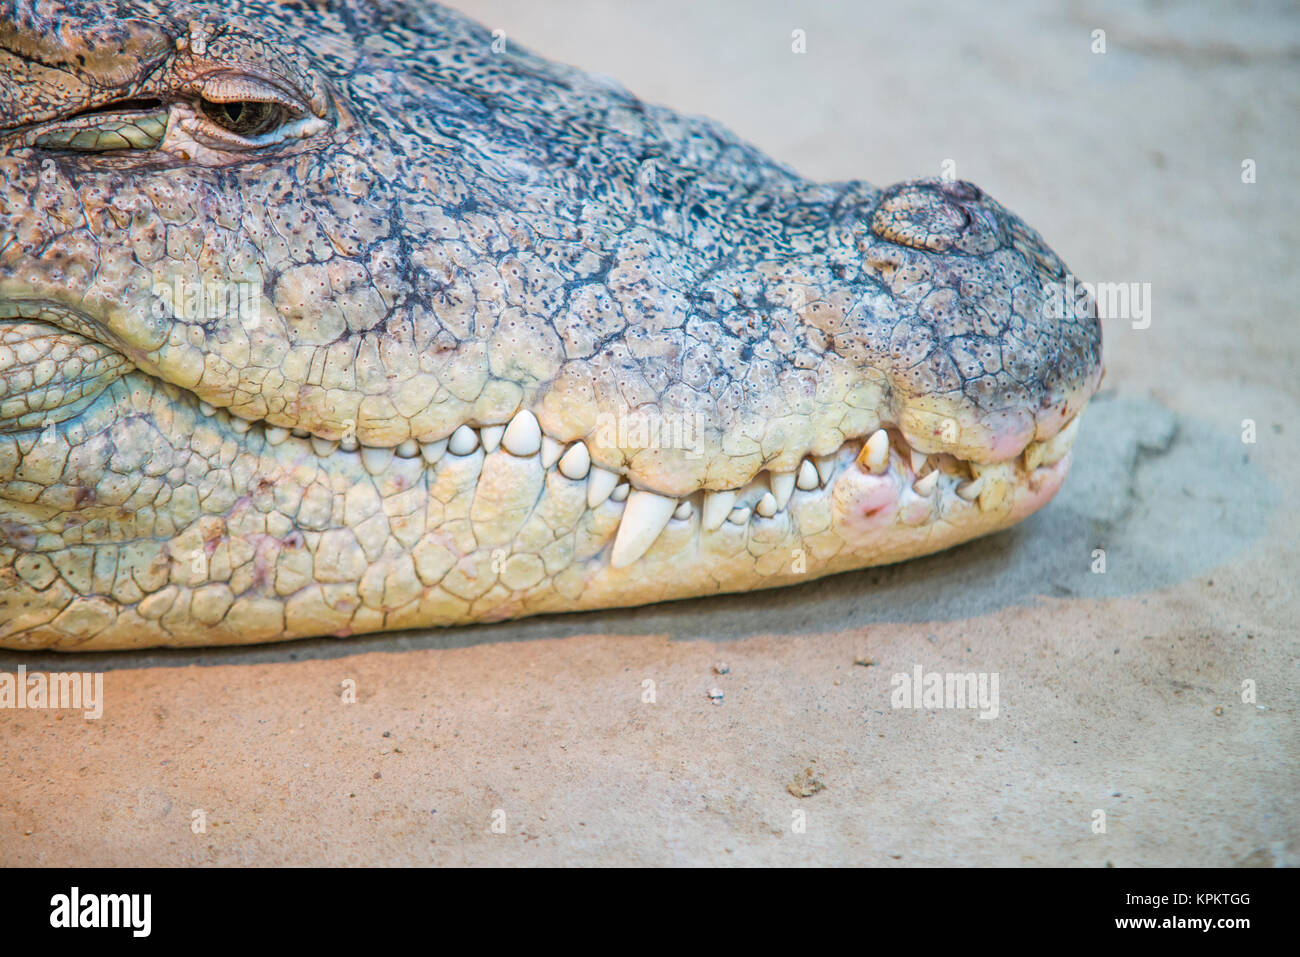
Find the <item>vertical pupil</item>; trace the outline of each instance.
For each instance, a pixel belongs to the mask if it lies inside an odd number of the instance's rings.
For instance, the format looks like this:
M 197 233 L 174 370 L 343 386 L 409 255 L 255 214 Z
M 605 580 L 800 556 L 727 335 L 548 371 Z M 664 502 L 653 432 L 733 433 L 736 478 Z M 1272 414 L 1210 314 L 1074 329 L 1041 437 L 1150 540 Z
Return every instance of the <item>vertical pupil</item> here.
M 258 135 L 277 120 L 278 113 L 276 107 L 268 103 L 256 101 L 237 101 L 218 103 L 200 98 L 200 107 L 212 120 L 229 130 L 247 136 Z
M 248 137 L 261 136 L 283 121 L 281 109 L 275 104 L 253 100 L 235 101 L 219 103 L 200 97 L 197 106 L 211 121 L 232 132 Z

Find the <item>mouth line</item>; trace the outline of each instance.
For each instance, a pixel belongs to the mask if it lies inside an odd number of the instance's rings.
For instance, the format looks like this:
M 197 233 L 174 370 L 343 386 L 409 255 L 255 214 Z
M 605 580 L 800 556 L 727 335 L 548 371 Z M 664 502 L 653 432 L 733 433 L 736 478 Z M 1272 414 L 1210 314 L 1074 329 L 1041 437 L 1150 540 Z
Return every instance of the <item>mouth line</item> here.
M 860 479 L 895 485 L 898 493 L 891 504 L 908 526 L 940 520 L 953 521 L 1003 509 L 1023 489 L 1034 493 L 1069 454 L 1079 427 L 1078 414 L 1051 438 L 1033 442 L 1007 463 L 979 464 L 942 451 L 925 454 L 912 448 L 895 425 L 879 429 L 866 438 L 850 438 L 829 455 L 807 455 L 793 473 L 764 469 L 743 485 L 728 489 L 698 489 L 683 495 L 667 495 L 640 487 L 632 474 L 595 465 L 585 439 L 565 443 L 543 432 L 533 411 L 521 410 L 507 423 L 477 426 L 462 424 L 446 437 L 430 443 L 408 439 L 397 446 L 368 446 L 353 439 L 324 439 L 305 432 L 241 418 L 177 389 L 194 401 L 200 413 L 242 436 L 261 436 L 274 455 L 312 455 L 323 464 L 356 461 L 375 479 L 388 474 L 396 459 L 420 459 L 429 470 L 448 460 L 478 460 L 478 472 L 488 455 L 540 456 L 542 468 L 576 484 L 585 481 L 588 512 L 613 505 L 625 508 L 610 561 L 616 568 L 629 566 L 645 553 L 671 521 L 693 521 L 697 513 L 701 531 L 721 533 L 780 518 L 799 504 L 799 495 L 834 494 L 837 480 L 851 472 Z
M 848 436 L 839 448 L 825 455 L 805 455 L 797 469 L 786 473 L 762 468 L 743 484 L 723 489 L 700 488 L 675 498 L 736 494 L 738 509 L 747 505 L 760 514 L 761 490 L 751 503 L 756 487 L 771 493 L 780 511 L 795 488 L 808 491 L 827 487 L 842 458 L 870 474 L 893 474 L 919 495 L 927 496 L 945 482 L 963 501 L 976 501 L 990 483 L 1030 476 L 1041 467 L 1055 465 L 1072 448 L 1081 414 L 1075 413 L 1052 437 L 1032 441 L 1014 458 L 994 464 L 977 463 L 947 452 L 923 453 L 912 447 L 897 424 L 887 423 L 866 436 Z M 579 481 L 595 473 L 599 489 L 593 497 L 599 499 L 612 476 L 611 496 L 618 502 L 627 496 L 618 486 L 663 495 L 653 489 L 639 486 L 634 472 L 625 468 L 608 469 L 595 463 L 588 439 L 562 440 L 547 434 L 532 411 L 521 409 L 507 422 L 473 425 L 465 422 L 443 438 L 431 441 L 408 438 L 394 446 L 369 445 L 350 435 L 337 439 L 322 437 L 300 427 L 275 426 L 264 419 L 251 420 L 202 400 L 192 390 L 166 383 L 189 399 L 201 413 L 242 436 L 260 432 L 270 448 L 288 447 L 296 440 L 324 461 L 343 453 L 356 453 L 369 474 L 381 475 L 394 458 L 421 459 L 433 466 L 446 456 L 466 457 L 481 449 L 486 454 L 502 451 L 521 457 L 540 454 L 544 469 L 556 468 L 568 479 Z
M 858 481 L 894 486 L 894 495 L 876 511 L 895 510 L 906 525 L 959 520 L 963 514 L 997 511 L 1021 489 L 1034 490 L 1069 452 L 1078 429 L 1077 412 L 1053 437 L 1031 442 L 1014 458 L 994 464 L 978 464 L 946 452 L 922 453 L 911 446 L 896 423 L 886 423 L 867 436 L 851 436 L 829 455 L 806 455 L 792 472 L 761 469 L 740 486 L 721 489 L 700 488 L 682 495 L 668 495 L 638 485 L 636 476 L 625 469 L 608 469 L 596 463 L 587 440 L 564 441 L 545 433 L 533 411 L 519 410 L 508 422 L 479 425 L 461 424 L 451 434 L 431 442 L 408 438 L 395 446 L 367 446 L 352 435 L 330 440 L 300 428 L 277 426 L 263 419 L 251 420 L 209 403 L 190 390 L 135 367 L 131 372 L 161 384 L 222 432 L 234 433 L 249 450 L 298 464 L 307 456 L 321 464 L 357 462 L 374 478 L 390 473 L 397 460 L 421 460 L 426 469 L 443 461 L 491 455 L 539 456 L 543 469 L 569 481 L 585 483 L 587 510 L 597 510 L 611 503 L 624 509 L 611 561 L 616 568 L 629 565 L 646 552 L 669 522 L 693 520 L 697 512 L 702 531 L 715 532 L 781 518 L 797 495 L 831 494 L 840 478 L 853 469 Z M 85 316 L 62 305 L 35 301 L 12 300 L 0 303 L 0 320 L 11 314 L 45 323 L 67 334 L 82 336 L 98 327 Z

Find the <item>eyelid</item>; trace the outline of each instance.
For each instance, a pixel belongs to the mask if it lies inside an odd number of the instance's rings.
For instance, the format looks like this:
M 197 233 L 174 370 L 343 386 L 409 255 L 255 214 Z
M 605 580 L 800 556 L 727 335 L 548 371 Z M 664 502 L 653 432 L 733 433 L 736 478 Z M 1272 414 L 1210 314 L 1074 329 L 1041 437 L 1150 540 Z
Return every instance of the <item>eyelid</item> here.
M 311 114 L 311 110 L 301 99 L 262 79 L 245 74 L 222 73 L 207 76 L 198 81 L 197 92 L 202 98 L 215 103 L 225 103 L 245 101 L 269 103 L 280 106 L 300 116 Z
M 187 108 L 177 115 L 177 123 L 190 135 L 202 141 L 206 138 L 208 147 L 215 145 L 223 149 L 251 150 L 266 146 L 270 146 L 291 138 L 300 138 L 314 134 L 327 125 L 321 119 L 311 116 L 290 118 L 265 134 L 251 138 L 241 136 L 218 125 L 194 110 Z
M 196 109 L 187 109 L 177 116 L 177 122 L 188 134 L 201 140 L 207 140 L 209 145 L 218 145 L 227 149 L 231 148 L 243 150 L 256 148 L 265 138 L 248 138 L 224 128 L 208 118 Z M 279 124 L 267 135 L 275 135 L 285 124 Z

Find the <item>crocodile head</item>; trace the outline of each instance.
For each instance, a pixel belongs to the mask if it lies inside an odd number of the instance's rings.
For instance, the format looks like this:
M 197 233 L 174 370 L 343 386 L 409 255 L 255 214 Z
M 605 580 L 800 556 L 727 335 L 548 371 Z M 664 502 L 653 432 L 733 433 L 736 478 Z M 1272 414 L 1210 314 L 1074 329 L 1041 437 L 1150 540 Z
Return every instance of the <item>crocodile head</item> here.
M 1064 480 L 1077 417 L 1101 377 L 1099 326 L 1092 307 L 1051 309 L 1068 274 L 1037 234 L 972 184 L 923 179 L 890 187 L 809 183 L 712 123 L 644 104 L 610 81 L 542 60 L 437 5 L 419 2 L 10 2 L 0 8 L 0 642 L 10 647 L 109 648 L 242 642 L 476 621 L 766 587 L 931 552 L 1014 523 L 1046 503 Z

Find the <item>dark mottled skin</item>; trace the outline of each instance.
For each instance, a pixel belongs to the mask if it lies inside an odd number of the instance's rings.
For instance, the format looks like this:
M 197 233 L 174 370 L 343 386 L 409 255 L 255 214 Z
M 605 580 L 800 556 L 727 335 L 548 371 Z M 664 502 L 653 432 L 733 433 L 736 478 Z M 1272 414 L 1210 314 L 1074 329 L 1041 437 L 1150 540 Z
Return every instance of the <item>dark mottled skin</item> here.
M 883 427 L 913 448 L 976 464 L 1012 461 L 1034 440 L 1048 440 L 1083 407 L 1100 377 L 1100 331 L 1095 316 L 1044 318 L 1045 283 L 1065 280 L 1064 266 L 1032 230 L 970 183 L 921 180 L 880 190 L 863 183 L 811 184 L 712 123 L 644 104 L 613 83 L 533 56 L 447 9 L 418 2 L 0 3 L 0 304 L 29 304 L 0 314 L 65 331 L 99 360 L 101 392 L 87 412 L 40 403 L 0 418 L 0 435 L 15 435 L 9 480 L 24 468 L 21 434 L 52 425 L 73 450 L 124 425 L 122 403 L 131 401 L 165 486 L 200 482 L 188 438 L 197 400 L 260 424 L 250 432 L 208 417 L 229 456 L 203 453 L 206 469 L 232 477 L 219 504 L 141 532 L 137 499 L 122 499 L 138 527 L 114 540 L 166 542 L 158 562 L 176 561 L 176 537 L 207 513 L 225 523 L 259 483 L 284 484 L 290 465 L 268 463 L 261 430 L 276 426 L 380 448 L 442 440 L 460 425 L 501 425 L 526 408 L 561 445 L 586 439 L 592 460 L 641 488 L 679 498 L 743 486 L 762 472 L 793 473 L 807 455 L 827 456 Z M 399 614 L 387 597 L 374 608 L 348 574 L 354 605 L 342 619 L 315 611 L 256 637 L 366 630 L 645 600 L 791 580 L 719 562 L 701 583 L 554 589 L 555 570 L 546 562 L 547 597 L 509 585 L 495 604 L 473 605 L 495 586 L 490 570 L 467 606 Z M 43 534 L 53 550 L 72 519 L 125 521 L 92 513 L 109 462 L 96 459 L 71 480 L 52 466 L 10 494 L 0 537 L 14 566 Z M 227 612 L 199 625 L 173 609 L 171 626 L 134 612 L 148 588 L 97 605 L 89 633 L 37 622 L 0 635 L 12 645 L 98 646 L 233 640 Z M 259 77 L 294 103 L 305 132 L 258 148 L 232 149 L 184 129 L 178 118 L 245 76 Z M 157 149 L 52 150 L 36 138 L 76 113 L 125 100 L 157 100 L 173 121 Z M 157 316 L 156 287 L 217 280 L 246 282 L 261 304 L 256 318 Z M 248 578 L 221 598 L 290 602 L 301 592 L 276 585 L 277 551 L 305 525 L 284 508 L 275 546 L 251 548 Z M 632 410 L 701 425 L 689 450 L 597 435 L 602 418 Z M 462 530 L 426 514 L 421 529 L 479 577 L 484 505 Z M 941 548 L 947 533 L 930 542 L 836 549 L 815 574 Z M 566 559 L 584 584 L 611 573 L 600 565 L 612 531 L 601 526 Z M 297 466 L 318 470 L 345 495 L 350 465 L 325 458 Z M 403 600 L 428 603 L 441 578 L 423 574 Z M 365 549 L 370 569 L 422 539 Z M 64 598 L 104 596 L 114 586 L 80 581 Z M 966 538 L 1006 523 L 972 525 L 935 515 Z M 90 489 L 91 502 L 68 491 L 40 506 L 43 486 Z M 168 579 L 180 592 L 214 582 L 210 571 L 190 582 Z M 11 601 L 19 601 L 32 579 L 13 572 Z M 351 524 L 338 505 L 320 530 Z M 573 530 L 548 521 L 552 543 Z M 808 536 L 792 516 L 789 542 Z

